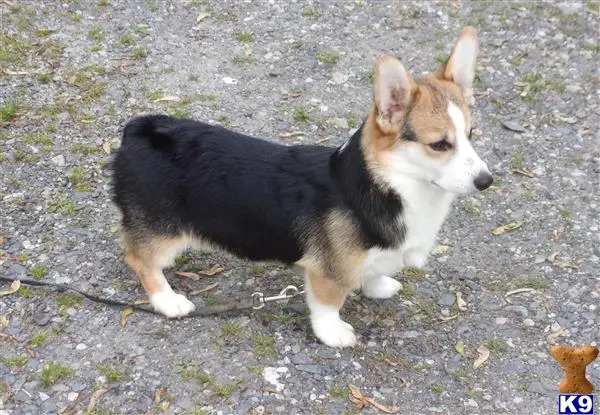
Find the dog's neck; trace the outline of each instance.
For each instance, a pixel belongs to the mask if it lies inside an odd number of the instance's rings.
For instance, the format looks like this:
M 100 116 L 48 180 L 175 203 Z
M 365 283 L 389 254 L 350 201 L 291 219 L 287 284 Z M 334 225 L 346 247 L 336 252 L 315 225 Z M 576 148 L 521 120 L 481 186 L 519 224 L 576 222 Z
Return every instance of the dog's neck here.
M 360 223 L 363 241 L 366 245 L 387 248 L 398 246 L 403 242 L 405 235 L 405 226 L 401 219 L 403 208 L 402 197 L 391 189 L 385 189 L 374 180 L 367 167 L 361 144 L 363 124 L 351 137 L 332 154 L 330 161 L 330 173 L 345 201 Z

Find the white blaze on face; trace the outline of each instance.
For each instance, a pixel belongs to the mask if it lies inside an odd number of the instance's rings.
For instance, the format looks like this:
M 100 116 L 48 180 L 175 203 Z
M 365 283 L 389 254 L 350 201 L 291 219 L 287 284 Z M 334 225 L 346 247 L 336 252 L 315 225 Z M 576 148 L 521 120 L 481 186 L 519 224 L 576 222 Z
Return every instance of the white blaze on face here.
M 450 192 L 462 194 L 471 192 L 475 190 L 474 184 L 474 180 L 481 172 L 489 173 L 487 165 L 476 153 L 467 137 L 465 117 L 460 108 L 452 102 L 448 103 L 448 113 L 452 121 L 454 127 L 456 152 L 450 161 L 441 169 L 439 178 L 435 180 L 436 184 Z

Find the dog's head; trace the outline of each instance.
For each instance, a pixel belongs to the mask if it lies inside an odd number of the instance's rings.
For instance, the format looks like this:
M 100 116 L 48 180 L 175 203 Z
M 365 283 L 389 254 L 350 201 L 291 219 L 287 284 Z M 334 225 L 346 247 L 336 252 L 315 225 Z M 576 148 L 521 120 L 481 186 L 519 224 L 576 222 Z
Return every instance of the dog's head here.
M 469 108 L 475 71 L 478 43 L 475 28 L 465 27 L 445 64 L 435 72 L 417 79 L 411 77 L 397 58 L 384 55 L 377 63 L 374 81 L 374 104 L 371 110 L 368 137 L 367 150 L 383 178 L 401 175 L 429 182 L 451 193 L 464 194 L 488 188 L 493 180 L 486 163 L 476 153 L 470 141 L 472 126 Z

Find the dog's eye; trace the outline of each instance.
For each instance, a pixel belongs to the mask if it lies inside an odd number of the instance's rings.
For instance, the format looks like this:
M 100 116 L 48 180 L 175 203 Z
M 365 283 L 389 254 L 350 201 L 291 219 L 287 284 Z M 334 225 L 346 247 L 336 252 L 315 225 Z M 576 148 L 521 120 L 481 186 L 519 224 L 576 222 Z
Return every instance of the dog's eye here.
M 436 151 L 446 151 L 452 148 L 452 144 L 447 141 L 446 139 L 442 139 L 442 140 L 429 144 L 429 147 Z
M 468 139 L 471 140 L 473 131 L 474 129 L 472 126 L 469 132 Z

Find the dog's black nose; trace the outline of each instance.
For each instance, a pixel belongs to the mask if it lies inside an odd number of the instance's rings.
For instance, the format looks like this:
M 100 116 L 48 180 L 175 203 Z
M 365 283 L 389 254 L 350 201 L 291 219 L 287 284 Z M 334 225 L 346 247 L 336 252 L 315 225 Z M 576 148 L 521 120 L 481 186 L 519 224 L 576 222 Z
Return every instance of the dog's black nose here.
M 475 178 L 473 183 L 477 190 L 482 191 L 488 188 L 493 182 L 493 177 L 490 173 L 486 172 L 481 172 Z

